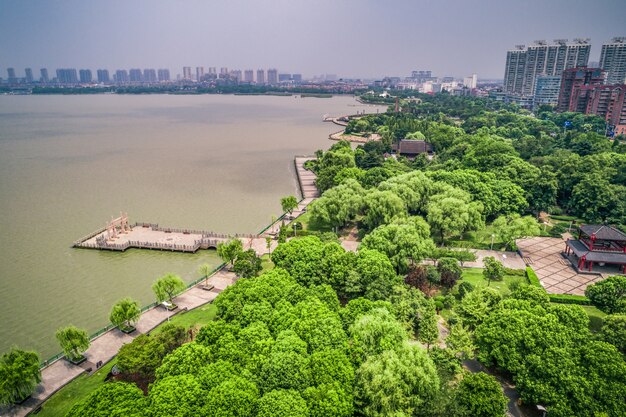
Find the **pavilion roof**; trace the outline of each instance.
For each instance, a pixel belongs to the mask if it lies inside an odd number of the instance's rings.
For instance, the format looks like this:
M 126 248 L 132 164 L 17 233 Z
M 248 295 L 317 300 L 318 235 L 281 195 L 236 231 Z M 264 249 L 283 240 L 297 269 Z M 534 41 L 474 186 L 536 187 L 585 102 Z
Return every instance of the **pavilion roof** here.
M 592 237 L 592 234 L 595 234 L 596 238 L 600 240 L 617 241 L 626 241 L 626 233 L 622 232 L 616 228 L 608 225 L 581 225 L 580 230 L 588 236 Z
M 415 155 L 423 153 L 432 152 L 431 144 L 423 140 L 415 140 L 403 139 L 399 141 L 398 149 L 398 153 L 403 154 Z
M 622 252 L 603 252 L 589 251 L 586 245 L 578 240 L 570 240 L 572 239 L 566 241 L 566 245 L 569 246 L 577 257 L 585 256 L 587 261 L 598 262 L 602 262 L 612 264 L 626 264 L 626 253 Z

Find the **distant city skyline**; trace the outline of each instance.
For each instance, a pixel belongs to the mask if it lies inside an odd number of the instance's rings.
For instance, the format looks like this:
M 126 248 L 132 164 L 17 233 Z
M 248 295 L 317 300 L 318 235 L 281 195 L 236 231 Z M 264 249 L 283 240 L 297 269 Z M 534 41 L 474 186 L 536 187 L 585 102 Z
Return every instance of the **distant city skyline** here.
M 184 65 L 193 68 L 226 66 L 239 69 L 278 68 L 281 73 L 302 72 L 305 78 L 328 73 L 344 78 L 379 78 L 385 76 L 406 76 L 414 70 L 432 70 L 433 74 L 460 78 L 476 73 L 480 79 L 503 79 L 504 52 L 517 44 L 526 44 L 538 39 L 591 38 L 590 61 L 599 61 L 601 46 L 615 36 L 625 36 L 622 17 L 626 14 L 626 2 L 619 0 L 601 0 L 592 4 L 578 0 L 525 1 L 499 0 L 388 1 L 360 0 L 331 1 L 275 0 L 212 2 L 190 0 L 182 6 L 179 2 L 139 0 L 131 2 L 116 0 L 96 4 L 75 0 L 60 2 L 27 0 L 19 2 L 0 0 L 0 74 L 10 67 L 23 72 L 25 68 L 40 69 L 73 68 L 96 69 L 167 68 L 174 79 Z

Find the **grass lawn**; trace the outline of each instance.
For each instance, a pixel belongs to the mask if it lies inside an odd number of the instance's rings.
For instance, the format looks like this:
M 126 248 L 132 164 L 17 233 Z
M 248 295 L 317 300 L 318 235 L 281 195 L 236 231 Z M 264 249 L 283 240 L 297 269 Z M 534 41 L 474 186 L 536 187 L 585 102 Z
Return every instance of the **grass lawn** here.
M 446 244 L 456 247 L 460 247 L 478 249 L 491 249 L 491 244 L 492 234 L 494 234 L 494 229 L 492 225 L 487 225 L 478 231 L 466 232 L 461 240 L 456 239 L 456 240 L 451 239 L 446 241 Z M 493 250 L 504 250 L 504 243 L 498 240 L 497 235 L 494 239 Z
M 105 383 L 105 379 L 108 374 L 115 363 L 115 358 L 92 375 L 82 374 L 60 390 L 44 403 L 41 412 L 36 415 L 39 417 L 55 417 L 64 416 L 75 403 L 84 400 L 92 392 L 100 386 Z
M 603 324 L 604 318 L 606 314 L 598 309 L 594 306 L 580 306 L 585 310 L 589 316 L 590 320 L 590 329 L 595 332 L 599 331 Z
M 270 254 L 265 254 L 261 256 L 262 264 L 262 269 L 261 273 L 271 270 L 275 267 L 273 263 L 270 258 Z
M 184 313 L 180 313 L 171 318 L 169 322 L 187 328 L 193 328 L 197 330 L 216 318 L 217 308 L 213 303 L 209 303 Z M 163 325 L 167 323 L 166 321 L 151 331 L 150 334 L 158 334 Z
M 483 277 L 482 268 L 463 268 L 462 278 L 457 282 L 457 286 L 463 282 L 469 282 L 475 287 L 487 287 L 488 281 Z M 505 275 L 503 281 L 491 281 L 490 287 L 495 289 L 500 292 L 504 296 L 509 295 L 511 291 L 509 287 L 510 284 L 517 281 L 527 283 L 527 279 L 523 276 Z

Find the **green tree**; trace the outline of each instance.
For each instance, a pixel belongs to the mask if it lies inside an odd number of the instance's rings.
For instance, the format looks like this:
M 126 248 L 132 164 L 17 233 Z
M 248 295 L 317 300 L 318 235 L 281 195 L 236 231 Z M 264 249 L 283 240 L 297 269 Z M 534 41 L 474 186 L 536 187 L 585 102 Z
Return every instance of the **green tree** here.
M 112 308 L 109 319 L 110 319 L 111 323 L 118 327 L 123 331 L 130 331 L 134 329 L 140 317 L 141 313 L 139 303 L 131 298 L 124 298 L 116 303 Z
M 609 314 L 612 314 L 626 312 L 626 276 L 611 276 L 599 282 L 588 286 L 585 291 L 585 295 L 590 299 L 593 304 L 601 310 Z
M 468 327 L 463 325 L 463 323 L 458 322 L 450 326 L 450 331 L 445 341 L 448 347 L 463 359 L 470 359 L 474 357 L 475 346 L 473 342 L 472 334 Z
M 212 356 L 210 349 L 203 345 L 193 342 L 182 345 L 169 354 L 165 356 L 161 364 L 156 370 L 155 375 L 158 379 L 162 379 L 171 376 L 190 374 L 197 374 L 202 367 L 210 363 Z
M 257 387 L 254 383 L 247 379 L 239 377 L 234 377 L 226 380 L 209 391 L 207 398 L 204 415 L 210 416 L 231 417 L 251 417 L 255 415 L 255 410 L 257 402 L 259 398 L 259 392 Z
M 165 275 L 154 282 L 152 286 L 153 291 L 155 294 L 158 302 L 160 303 L 167 300 L 172 304 L 174 296 L 182 291 L 186 288 L 184 283 L 180 277 L 176 275 L 170 273 Z
M 110 382 L 102 385 L 96 389 L 84 400 L 75 404 L 66 415 L 66 417 L 82 417 L 86 416 L 99 417 L 144 417 L 145 403 L 145 398 L 141 390 L 134 384 L 122 382 Z
M 362 208 L 365 191 L 356 180 L 347 180 L 339 185 L 328 190 L 318 199 L 311 204 L 309 210 L 311 214 L 311 223 L 325 227 L 330 227 L 336 229 L 343 226 L 348 222 L 353 220 Z
M 70 361 L 76 361 L 82 358 L 82 353 L 87 350 L 90 344 L 89 338 L 85 330 L 76 328 L 78 327 L 71 325 L 66 327 L 58 329 L 56 333 L 56 337 L 64 353 Z
M 603 341 L 613 344 L 621 353 L 626 355 L 626 314 L 614 314 L 604 317 L 603 324 L 598 336 Z
M 394 350 L 385 350 L 381 354 L 369 357 L 356 372 L 355 406 L 364 416 L 371 417 L 419 415 L 427 410 L 431 399 L 439 389 L 439 380 L 435 366 L 425 350 L 419 346 L 406 344 Z
M 428 213 L 426 218 L 431 227 L 439 233 L 442 243 L 450 236 L 459 236 L 468 230 L 475 230 L 483 225 L 481 214 L 482 210 L 480 203 L 467 203 L 461 199 L 450 196 L 449 197 L 433 198 L 427 206 Z
M 266 245 L 268 252 L 268 253 L 271 257 L 271 247 L 273 238 L 269 236 L 267 237 L 266 238 Z
M 512 248 L 516 240 L 520 238 L 534 236 L 538 236 L 541 232 L 536 220 L 531 216 L 522 217 L 516 213 L 500 216 L 493 222 L 494 231 L 499 240 L 503 242 L 507 248 Z
M 288 216 L 291 216 L 292 212 L 297 208 L 298 204 L 297 198 L 295 196 L 291 195 L 292 196 L 288 196 L 281 198 L 280 203 L 281 203 L 281 207 L 284 213 L 287 213 Z
M 363 222 L 366 227 L 370 231 L 381 225 L 385 225 L 391 223 L 394 219 L 399 218 L 406 217 L 406 208 L 404 203 L 401 198 L 391 191 L 381 191 L 375 190 L 370 192 L 365 196 L 364 205 L 364 211 L 365 215 Z
M 209 274 L 210 274 L 212 270 L 210 266 L 211 265 L 204 263 L 206 264 L 203 264 L 198 267 L 198 271 L 201 275 L 205 277 L 205 287 L 209 286 L 208 285 Z
M 39 356 L 34 352 L 21 350 L 13 347 L 9 352 L 3 354 L 0 358 L 0 405 L 10 405 L 20 402 L 26 398 L 31 394 L 38 383 L 41 382 L 41 373 L 39 367 Z
M 337 417 L 349 417 L 353 415 L 353 403 L 351 395 L 346 395 L 344 390 L 338 383 L 331 383 L 312 386 L 306 389 L 303 394 L 303 398 L 306 400 L 309 411 L 308 417 L 326 417 L 330 416 Z
M 403 327 L 387 309 L 375 309 L 357 319 L 349 330 L 352 339 L 351 348 L 355 357 L 362 361 L 371 356 L 380 354 L 384 351 L 389 350 L 399 349 L 408 337 L 406 331 Z
M 262 269 L 262 262 L 261 258 L 257 256 L 254 249 L 250 249 L 243 252 L 239 255 L 234 263 L 233 271 L 238 275 L 245 278 L 249 278 L 257 276 Z
M 275 390 L 265 394 L 257 403 L 257 417 L 308 417 L 308 408 L 306 402 L 297 391 L 291 390 Z
M 501 296 L 495 289 L 487 288 L 478 288 L 468 293 L 462 298 L 461 302 L 455 306 L 455 310 L 462 319 L 463 323 L 473 329 L 487 318 L 496 305 L 501 301 Z
M 148 405 L 146 412 L 146 417 L 160 417 L 164 416 L 175 417 L 190 417 L 197 416 L 204 405 L 206 400 L 206 392 L 200 385 L 195 377 L 191 375 L 180 375 L 163 378 L 152 385 L 148 397 Z
M 437 269 L 441 277 L 440 281 L 443 286 L 449 289 L 453 288 L 458 280 L 461 278 L 462 271 L 456 259 L 448 257 L 443 257 L 438 260 L 437 265 Z
M 498 281 L 502 280 L 505 274 L 505 270 L 501 262 L 497 260 L 492 256 L 488 256 L 483 259 L 484 267 L 483 272 L 483 276 L 488 282 L 489 287 L 491 281 Z
M 130 343 L 124 344 L 120 349 L 117 356 L 117 365 L 120 370 L 127 375 L 138 374 L 144 377 L 149 377 L 153 375 L 155 370 L 161 363 L 162 359 L 166 353 L 165 347 L 157 338 L 143 334 L 138 336 Z
M 420 218 L 413 218 L 413 221 L 400 222 L 396 222 L 378 227 L 362 240 L 362 247 L 369 249 L 374 249 L 387 255 L 394 266 L 399 273 L 403 273 L 407 271 L 409 262 L 416 263 L 426 258 L 433 252 L 435 247 L 433 242 L 429 237 L 429 226 Z
M 234 264 L 234 262 L 243 250 L 243 245 L 240 239 L 232 239 L 226 242 L 220 242 L 217 247 L 217 253 L 220 258 L 226 263 L 230 264 L 231 269 Z
M 465 413 L 463 415 L 469 417 L 504 417 L 508 402 L 498 381 L 492 376 L 482 372 L 472 374 L 467 374 L 461 381 L 458 388 L 457 397 L 460 404 Z

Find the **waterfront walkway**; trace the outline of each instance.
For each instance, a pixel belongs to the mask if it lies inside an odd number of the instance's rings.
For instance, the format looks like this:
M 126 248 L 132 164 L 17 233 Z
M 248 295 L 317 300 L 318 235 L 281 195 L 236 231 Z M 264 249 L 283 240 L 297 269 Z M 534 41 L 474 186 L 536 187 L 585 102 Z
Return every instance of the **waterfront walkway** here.
M 137 330 L 130 335 L 124 333 L 115 328 L 94 339 L 85 354 L 87 361 L 79 366 L 74 365 L 61 358 L 42 370 L 42 380 L 31 397 L 26 402 L 7 411 L 0 409 L 0 416 L 23 417 L 34 411 L 46 400 L 62 387 L 90 368 L 92 372 L 96 370 L 96 362 L 107 363 L 117 354 L 122 345 L 130 342 L 139 335 L 147 333 L 182 310 L 189 310 L 213 301 L 221 291 L 235 282 L 237 278 L 235 274 L 222 269 L 209 278 L 209 283 L 215 286 L 210 292 L 201 288 L 204 281 L 176 297 L 175 301 L 179 308 L 171 312 L 160 306 L 148 310 L 142 314 L 137 326 Z

